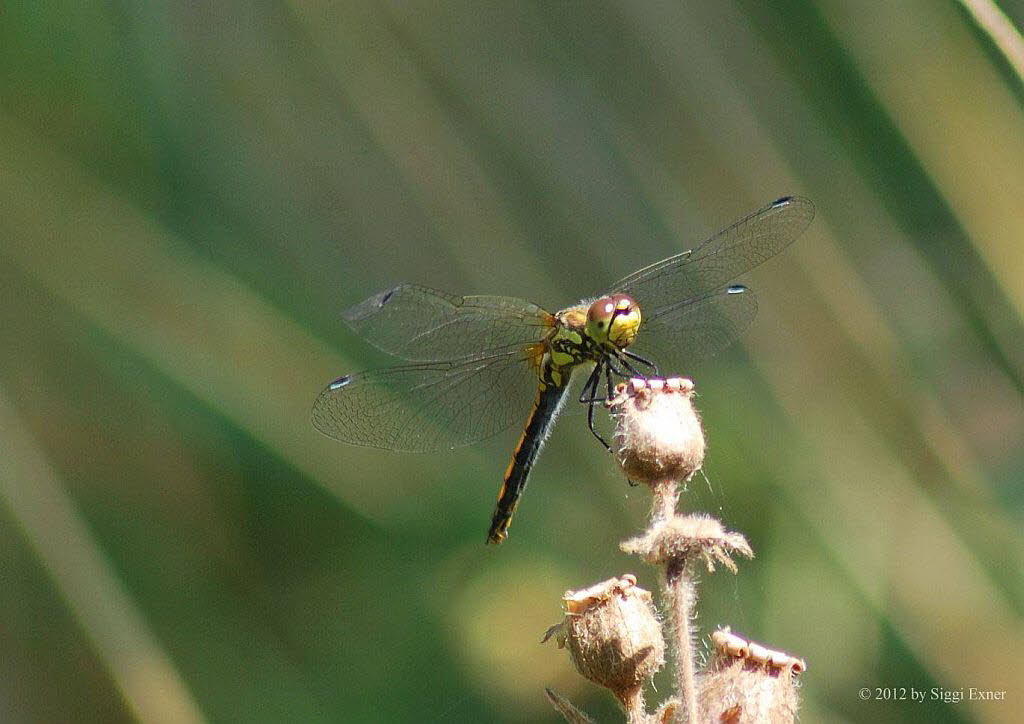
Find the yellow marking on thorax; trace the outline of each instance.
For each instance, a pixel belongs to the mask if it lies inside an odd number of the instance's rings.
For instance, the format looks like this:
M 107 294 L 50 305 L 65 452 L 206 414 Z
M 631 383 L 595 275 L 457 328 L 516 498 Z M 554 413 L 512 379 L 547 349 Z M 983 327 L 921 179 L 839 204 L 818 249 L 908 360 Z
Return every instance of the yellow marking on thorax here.
M 561 367 L 576 364 L 579 360 L 579 355 L 573 353 L 573 350 L 578 350 L 583 341 L 583 336 L 576 330 L 565 328 L 560 328 L 552 338 L 550 348 L 551 359 L 554 365 Z M 565 349 L 565 342 L 572 346 L 571 350 Z
M 587 317 L 587 306 L 575 306 L 562 310 L 555 315 L 557 322 L 553 332 L 546 342 L 546 354 L 541 363 L 541 374 L 542 380 L 546 369 L 553 384 L 560 386 L 567 384 L 572 371 L 576 366 L 588 360 L 583 354 L 586 343 L 585 329 Z

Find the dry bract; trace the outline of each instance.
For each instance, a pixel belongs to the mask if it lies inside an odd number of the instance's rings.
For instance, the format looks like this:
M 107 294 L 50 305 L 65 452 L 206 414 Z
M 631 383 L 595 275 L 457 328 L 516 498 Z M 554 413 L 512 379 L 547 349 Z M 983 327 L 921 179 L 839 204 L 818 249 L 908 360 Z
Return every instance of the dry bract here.
M 738 554 L 752 559 L 753 552 L 742 534 L 725 530 L 720 521 L 706 515 L 698 514 L 685 516 L 677 514 L 668 520 L 655 524 L 642 536 L 625 541 L 621 546 L 623 552 L 640 555 L 649 563 L 658 564 L 680 559 L 703 562 L 709 572 L 714 571 L 716 562 L 723 565 L 734 573 L 738 570 L 731 556 Z

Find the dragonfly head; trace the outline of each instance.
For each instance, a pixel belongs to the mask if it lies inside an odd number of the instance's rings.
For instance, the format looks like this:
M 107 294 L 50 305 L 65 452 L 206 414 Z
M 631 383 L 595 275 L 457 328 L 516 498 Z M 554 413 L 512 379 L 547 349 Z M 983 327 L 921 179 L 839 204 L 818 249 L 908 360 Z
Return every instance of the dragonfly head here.
M 634 342 L 641 322 L 641 315 L 639 307 L 635 300 L 624 294 L 615 294 L 598 298 L 590 306 L 587 313 L 586 332 L 591 339 L 600 344 L 613 346 L 619 349 L 624 349 Z

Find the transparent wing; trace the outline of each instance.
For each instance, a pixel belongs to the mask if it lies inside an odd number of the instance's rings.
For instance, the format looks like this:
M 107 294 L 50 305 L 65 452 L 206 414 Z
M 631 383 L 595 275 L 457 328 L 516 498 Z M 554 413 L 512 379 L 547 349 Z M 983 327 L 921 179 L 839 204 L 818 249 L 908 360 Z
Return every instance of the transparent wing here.
M 651 320 L 644 318 L 636 344 L 630 349 L 658 364 L 661 374 L 689 374 L 694 363 L 707 358 L 728 347 L 746 328 L 756 315 L 757 305 L 753 292 L 744 286 L 734 285 L 718 291 L 709 293 L 664 307 L 661 313 Z
M 458 296 L 416 285 L 404 284 L 373 296 L 345 312 L 343 316 L 351 328 L 381 350 L 412 361 L 455 360 L 491 351 L 507 350 L 540 340 L 554 323 L 553 316 L 538 306 L 518 298 L 493 296 Z
M 645 326 L 658 320 L 660 316 L 678 313 L 680 301 L 700 298 L 709 293 L 723 288 L 737 277 L 777 254 L 805 230 L 814 217 L 814 206 L 809 200 L 798 197 L 785 197 L 725 229 L 695 248 L 673 256 L 640 270 L 616 283 L 612 291 L 629 294 L 639 303 Z
M 538 379 L 531 362 L 529 349 L 520 349 L 499 354 L 455 361 L 415 364 L 370 371 L 341 378 L 327 387 L 313 405 L 312 420 L 315 427 L 328 436 L 346 443 L 376 448 L 420 452 L 452 448 L 492 436 L 514 423 L 521 424 L 526 420 L 538 385 Z

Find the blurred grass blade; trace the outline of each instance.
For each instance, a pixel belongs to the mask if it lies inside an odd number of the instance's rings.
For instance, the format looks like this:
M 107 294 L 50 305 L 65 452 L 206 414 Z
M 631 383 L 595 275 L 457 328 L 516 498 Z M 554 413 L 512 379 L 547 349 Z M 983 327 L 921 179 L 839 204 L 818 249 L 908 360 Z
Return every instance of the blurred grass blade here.
M 389 499 L 387 485 L 367 486 L 342 473 L 342 447 L 313 431 L 309 420 L 312 401 L 324 384 L 349 365 L 300 326 L 236 280 L 204 262 L 151 219 L 104 188 L 102 184 L 19 125 L 0 116 L 0 203 L 3 207 L 4 255 L 54 294 L 143 356 L 170 378 L 220 412 L 295 467 L 371 519 L 378 515 Z
M 916 0 L 899 3 L 878 3 L 870 13 L 830 0 L 821 5 L 828 22 L 854 58 L 874 91 L 956 216 L 1019 316 L 1024 318 L 1024 256 L 1020 252 L 1020 241 L 1024 234 L 1024 211 L 1018 190 L 1024 186 L 1024 110 L 952 5 Z M 973 98 L 985 98 L 985 103 L 964 102 Z M 934 37 L 943 37 L 943 43 L 932 42 Z
M 0 475 L 0 496 L 22 528 L 26 538 L 111 675 L 127 705 L 141 721 L 181 724 L 206 720 L 169 656 L 148 626 L 144 616 L 124 587 L 40 448 L 19 419 L 4 390 L 0 389 L 0 458 L 6 462 Z
M 1002 53 L 1015 72 L 1018 78 L 1024 83 L 1024 39 L 1004 12 L 991 0 L 959 0 L 982 30 L 987 34 Z

